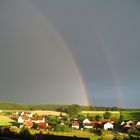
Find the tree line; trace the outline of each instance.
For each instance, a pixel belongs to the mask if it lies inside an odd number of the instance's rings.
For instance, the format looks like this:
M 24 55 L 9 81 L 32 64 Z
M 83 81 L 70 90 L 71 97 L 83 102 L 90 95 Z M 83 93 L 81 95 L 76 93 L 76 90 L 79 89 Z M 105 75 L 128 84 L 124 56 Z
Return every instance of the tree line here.
M 86 106 L 74 104 L 74 105 L 54 104 L 25 104 L 21 103 L 7 102 L 0 102 L 0 109 L 3 110 L 31 110 L 29 111 L 36 110 L 48 110 L 57 111 L 69 113 L 68 111 L 72 110 L 73 109 L 73 105 L 77 110 L 86 111 L 118 111 L 133 110 L 139 110 L 140 112 L 140 109 L 128 109 L 116 107 L 107 107 L 91 106 Z

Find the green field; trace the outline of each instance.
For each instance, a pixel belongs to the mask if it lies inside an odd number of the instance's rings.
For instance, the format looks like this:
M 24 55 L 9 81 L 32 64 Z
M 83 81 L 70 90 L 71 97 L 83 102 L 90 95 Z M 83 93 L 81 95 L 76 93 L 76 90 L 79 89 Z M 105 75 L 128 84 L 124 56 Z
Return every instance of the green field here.
M 124 115 L 124 119 L 127 120 L 140 120 L 140 111 L 123 111 L 122 114 Z
M 10 126 L 13 125 L 9 122 L 4 120 L 0 120 L 0 126 Z
M 102 115 L 106 112 L 104 111 L 82 111 L 82 113 L 81 114 L 85 116 L 89 115 L 90 116 L 94 116 L 98 115 L 102 117 L 104 116 Z M 117 118 L 118 120 L 120 116 L 120 112 L 118 111 L 108 111 L 111 112 L 111 117 L 113 118 Z
M 124 115 L 124 120 L 140 120 L 140 111 L 122 111 L 123 117 Z M 82 111 L 82 113 L 81 114 L 85 116 L 90 115 L 88 116 L 93 116 L 100 115 L 102 117 L 105 111 Z M 120 112 L 118 111 L 108 111 L 111 112 L 111 117 L 113 118 L 117 118 L 118 120 L 120 116 Z

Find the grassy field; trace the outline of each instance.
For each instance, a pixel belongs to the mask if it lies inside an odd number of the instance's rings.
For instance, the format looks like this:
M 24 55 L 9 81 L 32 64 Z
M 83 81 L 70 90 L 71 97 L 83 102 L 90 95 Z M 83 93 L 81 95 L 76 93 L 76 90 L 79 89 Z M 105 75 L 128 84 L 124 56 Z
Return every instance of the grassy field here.
M 140 111 L 122 111 L 123 116 L 124 114 L 124 119 L 127 120 L 140 120 Z M 82 111 L 82 113 L 85 117 L 88 113 L 90 116 L 94 116 L 98 115 L 103 116 L 103 114 L 106 112 L 104 111 Z M 118 111 L 108 111 L 111 112 L 111 117 L 116 118 L 118 118 L 118 120 L 120 116 L 120 112 Z
M 39 115 L 56 115 L 56 116 L 60 115 L 61 112 L 48 110 L 36 110 L 32 111 L 28 110 L 4 110 L 0 112 L 2 115 L 2 112 L 12 112 L 10 113 L 15 112 L 32 112 L 33 114 L 37 113 Z M 66 115 L 66 113 L 62 113 L 62 115 Z
M 88 113 L 89 116 L 93 116 L 100 115 L 102 117 L 105 112 L 106 111 L 83 111 L 81 112 L 85 117 Z M 120 116 L 120 112 L 118 111 L 108 111 L 111 112 L 111 117 L 116 118 L 118 118 L 118 120 Z
M 15 121 L 13 120 L 9 117 L 8 116 L 0 115 L 0 121 L 13 122 Z
M 30 111 L 35 114 L 36 113 L 39 115 L 56 115 L 56 116 L 60 115 L 60 112 L 47 110 L 43 111 L 45 110 L 38 110 L 34 111 Z M 62 113 L 62 115 L 66 115 L 66 113 Z
M 70 132 L 56 132 L 41 130 L 42 134 L 58 135 L 61 136 L 70 136 L 75 137 L 73 136 L 80 137 L 90 138 L 90 140 L 100 140 L 98 139 L 107 140 L 113 140 L 114 136 L 112 131 L 103 131 L 103 132 L 102 136 L 96 135 L 96 134 L 91 132 L 87 130 L 88 131 L 73 130 L 68 131 Z M 128 137 L 128 136 L 127 134 L 119 133 L 118 132 L 117 137 L 119 137 L 119 140 L 123 140 L 123 139 Z M 30 129 L 30 133 L 33 135 L 39 133 L 40 131 L 32 129 Z M 13 131 L 16 132 L 20 132 L 20 129 L 18 128 L 15 129 L 14 127 Z
M 0 120 L 0 126 L 10 126 L 13 125 L 9 122 L 4 120 Z
M 124 119 L 127 120 L 140 120 L 140 111 L 123 111 L 122 114 L 124 115 Z
M 37 110 L 33 111 L 25 110 L 13 110 L 15 111 L 11 110 L 6 110 L 2 111 L 1 109 L 0 114 L 0 120 L 5 120 L 10 119 L 10 120 L 7 121 L 11 122 L 9 121 L 14 121 L 12 120 L 7 116 L 7 119 L 2 112 L 8 112 L 6 113 L 10 112 L 23 111 L 27 112 L 31 112 L 35 114 L 36 113 L 39 115 L 60 115 L 60 112 L 48 110 Z M 127 120 L 140 120 L 140 111 L 122 111 L 123 116 L 124 114 L 124 119 Z M 102 117 L 105 112 L 106 111 L 82 111 L 81 114 L 85 116 L 87 116 L 87 113 L 89 116 L 93 116 L 100 115 Z M 118 118 L 118 120 L 120 116 L 120 112 L 118 111 L 108 111 L 111 112 L 111 117 L 114 118 Z M 61 113 L 64 115 L 66 115 L 66 113 Z M 1 115 L 2 114 L 4 115 Z

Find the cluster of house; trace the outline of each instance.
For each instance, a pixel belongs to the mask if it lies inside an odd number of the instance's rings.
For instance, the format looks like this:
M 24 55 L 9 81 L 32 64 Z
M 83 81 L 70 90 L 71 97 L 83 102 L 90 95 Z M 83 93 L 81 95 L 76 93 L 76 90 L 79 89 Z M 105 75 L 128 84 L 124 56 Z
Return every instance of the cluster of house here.
M 17 116 L 18 114 L 19 117 L 17 121 L 19 124 L 23 124 L 27 126 L 29 128 L 31 128 L 35 125 L 33 124 L 37 124 L 38 128 L 42 128 L 49 129 L 52 127 L 50 125 L 49 127 L 48 121 L 45 120 L 45 117 L 35 117 L 33 113 L 27 112 L 13 112 L 12 114 L 13 116 Z M 23 125 L 19 126 L 22 127 L 23 127 Z
M 78 118 L 73 118 L 75 119 L 69 118 L 66 120 L 69 121 L 71 125 L 72 128 L 77 129 L 87 129 L 98 128 L 102 128 L 106 130 L 112 130 L 117 126 L 123 129 L 127 129 L 132 127 L 133 126 L 140 126 L 140 121 L 124 121 L 120 122 L 115 118 L 106 119 L 102 119 L 99 121 L 91 121 L 87 118 L 86 118 L 81 122 L 79 122 Z M 45 117 L 34 117 L 34 115 L 33 113 L 25 112 L 20 112 L 22 113 L 17 112 L 12 114 L 15 115 L 20 115 L 18 119 L 18 123 L 23 123 L 30 128 L 32 128 L 35 122 L 37 124 L 38 128 L 52 129 L 53 128 L 51 124 L 49 124 L 47 120 L 46 121 Z M 62 116 L 58 116 L 58 119 L 63 119 L 63 117 Z M 63 125 L 67 122 L 62 121 L 64 122 L 61 122 L 61 125 Z

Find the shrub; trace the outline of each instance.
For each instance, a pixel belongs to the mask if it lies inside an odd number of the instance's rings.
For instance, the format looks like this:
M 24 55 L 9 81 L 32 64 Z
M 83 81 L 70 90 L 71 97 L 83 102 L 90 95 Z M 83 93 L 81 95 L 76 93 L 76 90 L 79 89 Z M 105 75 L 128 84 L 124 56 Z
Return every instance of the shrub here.
M 99 136 L 102 136 L 103 132 L 104 131 L 100 128 L 98 128 L 96 129 L 91 130 L 94 131 L 92 132 Z

